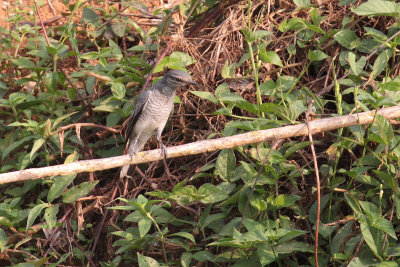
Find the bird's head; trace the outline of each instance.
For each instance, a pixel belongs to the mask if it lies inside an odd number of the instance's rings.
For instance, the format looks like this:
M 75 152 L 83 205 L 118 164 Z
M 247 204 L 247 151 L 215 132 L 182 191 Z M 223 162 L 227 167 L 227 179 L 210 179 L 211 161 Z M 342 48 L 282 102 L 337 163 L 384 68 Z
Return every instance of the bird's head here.
M 198 84 L 193 80 L 189 74 L 181 70 L 173 69 L 175 70 L 170 70 L 170 71 L 166 73 L 164 77 L 165 81 L 170 87 L 175 88 L 188 84 L 190 84 L 198 86 Z

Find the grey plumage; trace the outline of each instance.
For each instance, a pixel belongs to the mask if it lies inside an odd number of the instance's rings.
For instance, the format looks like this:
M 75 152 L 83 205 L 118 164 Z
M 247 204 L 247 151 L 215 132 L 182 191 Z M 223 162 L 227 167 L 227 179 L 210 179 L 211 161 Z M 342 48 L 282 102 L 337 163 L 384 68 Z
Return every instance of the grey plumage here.
M 166 149 L 161 140 L 161 135 L 169 116 L 173 108 L 175 92 L 177 88 L 189 83 L 197 85 L 186 72 L 179 70 L 171 70 L 159 81 L 148 89 L 140 94 L 136 101 L 133 111 L 127 121 L 127 126 L 125 132 L 125 137 L 127 141 L 128 148 L 127 152 L 131 157 L 142 150 L 148 139 L 155 134 L 165 156 L 166 154 Z M 121 178 L 127 175 L 130 165 L 126 165 L 121 168 L 120 176 Z

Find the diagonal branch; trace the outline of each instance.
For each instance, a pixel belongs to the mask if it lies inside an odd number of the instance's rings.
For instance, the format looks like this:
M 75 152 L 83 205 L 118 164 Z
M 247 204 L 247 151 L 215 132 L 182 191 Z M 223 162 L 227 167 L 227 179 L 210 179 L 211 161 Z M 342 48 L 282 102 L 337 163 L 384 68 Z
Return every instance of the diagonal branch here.
M 254 131 L 227 137 L 209 140 L 205 140 L 168 148 L 167 151 L 168 158 L 172 158 L 198 154 L 262 142 L 269 140 L 281 139 L 298 136 L 308 136 L 309 131 L 314 134 L 329 131 L 360 124 L 368 124 L 373 121 L 376 112 L 388 119 L 393 119 L 400 118 L 400 105 L 381 109 L 377 111 L 372 111 L 349 115 L 320 119 L 309 122 L 309 130 L 305 123 L 258 131 Z M 140 152 L 130 159 L 129 155 L 120 156 L 101 159 L 79 161 L 67 164 L 23 170 L 0 174 L 0 184 L 41 178 L 58 175 L 64 175 L 83 172 L 92 172 L 114 168 L 129 164 L 138 164 L 161 160 L 164 156 L 160 149 L 150 151 Z

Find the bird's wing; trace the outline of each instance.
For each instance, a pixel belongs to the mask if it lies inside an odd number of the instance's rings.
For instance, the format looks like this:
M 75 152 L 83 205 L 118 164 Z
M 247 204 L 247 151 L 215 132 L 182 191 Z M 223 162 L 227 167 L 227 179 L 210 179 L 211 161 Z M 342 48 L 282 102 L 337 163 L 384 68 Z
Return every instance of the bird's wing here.
M 124 137 L 127 143 L 131 135 L 133 128 L 142 112 L 145 108 L 148 102 L 150 92 L 151 91 L 147 90 L 146 91 L 140 94 L 135 103 L 134 109 L 129 117 L 126 122 L 126 126 L 124 132 Z

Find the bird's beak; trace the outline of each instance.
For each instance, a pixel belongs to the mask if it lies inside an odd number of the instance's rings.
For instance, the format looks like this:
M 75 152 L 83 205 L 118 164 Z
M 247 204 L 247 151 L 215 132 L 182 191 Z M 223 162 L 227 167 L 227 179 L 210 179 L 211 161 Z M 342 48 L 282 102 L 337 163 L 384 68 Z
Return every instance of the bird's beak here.
M 188 82 L 192 85 L 196 85 L 195 86 L 199 87 L 199 86 L 196 82 L 192 80 L 193 81 Z

